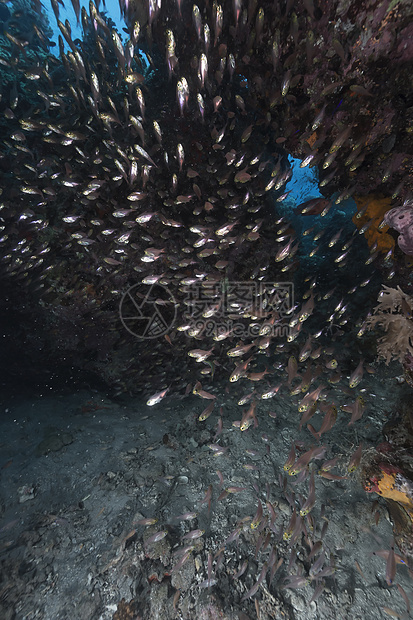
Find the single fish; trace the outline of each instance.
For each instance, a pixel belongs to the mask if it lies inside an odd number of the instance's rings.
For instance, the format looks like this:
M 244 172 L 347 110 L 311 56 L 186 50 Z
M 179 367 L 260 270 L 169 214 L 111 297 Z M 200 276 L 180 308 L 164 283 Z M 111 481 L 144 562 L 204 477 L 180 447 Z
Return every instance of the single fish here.
M 349 473 L 351 473 L 356 470 L 359 466 L 361 461 L 362 451 L 362 445 L 361 443 L 351 457 L 347 467 Z
M 169 390 L 170 388 L 171 387 L 166 388 L 166 389 L 155 394 L 148 399 L 146 403 L 148 406 L 152 406 L 159 403 L 165 396 Z
M 359 363 L 357 367 L 351 375 L 349 381 L 349 387 L 352 388 L 358 386 L 362 379 L 363 375 L 363 368 L 364 358 L 362 358 Z
M 305 202 L 300 204 L 296 207 L 295 212 L 301 215 L 305 215 L 309 216 L 314 215 L 320 215 L 324 210 L 327 207 L 331 204 L 329 200 L 321 198 L 314 198 L 316 199 L 311 199 Z

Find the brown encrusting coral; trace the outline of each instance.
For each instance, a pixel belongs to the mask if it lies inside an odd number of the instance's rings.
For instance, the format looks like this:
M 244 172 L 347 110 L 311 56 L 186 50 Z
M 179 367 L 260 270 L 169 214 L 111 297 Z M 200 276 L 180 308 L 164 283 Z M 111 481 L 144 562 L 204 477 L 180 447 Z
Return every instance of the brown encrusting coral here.
M 359 230 L 365 226 L 364 236 L 365 236 L 369 246 L 373 251 L 378 250 L 382 253 L 386 253 L 395 247 L 395 243 L 393 237 L 388 232 L 390 226 L 383 226 L 383 216 L 391 207 L 391 198 L 373 194 L 366 196 L 354 196 L 358 212 L 353 216 L 352 220 Z

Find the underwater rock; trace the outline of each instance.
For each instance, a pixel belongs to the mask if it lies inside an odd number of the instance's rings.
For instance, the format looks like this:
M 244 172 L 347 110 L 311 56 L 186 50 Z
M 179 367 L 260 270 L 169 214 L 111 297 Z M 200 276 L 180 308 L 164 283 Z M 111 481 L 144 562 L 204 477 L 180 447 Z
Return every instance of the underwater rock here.
M 140 617 L 137 613 L 137 607 L 133 599 L 127 603 L 123 597 L 118 604 L 117 609 L 113 616 L 113 620 L 135 620 Z
M 68 432 L 61 432 L 57 430 L 49 430 L 46 434 L 45 438 L 39 443 L 36 449 L 36 456 L 42 456 L 46 455 L 51 452 L 56 452 L 60 450 L 65 446 L 71 444 L 74 440 L 73 436 Z
M 32 485 L 24 485 L 18 488 L 19 503 L 25 503 L 26 501 L 33 500 L 35 497 L 35 487 Z
M 413 414 L 411 404 L 408 400 L 401 404 L 402 413 L 395 416 L 384 426 L 383 431 L 385 441 L 376 447 L 376 451 L 367 453 L 363 458 L 362 471 L 361 471 L 364 487 L 370 493 L 374 492 L 384 497 L 394 524 L 394 535 L 400 550 L 410 558 L 413 566 Z
M 405 254 L 413 256 L 413 203 L 405 205 L 401 207 L 397 207 L 388 211 L 384 217 L 384 222 L 389 226 L 393 228 L 400 233 L 397 241 L 400 248 Z
M 405 357 L 403 361 L 404 378 L 408 385 L 413 388 L 413 354 L 412 356 L 409 352 Z

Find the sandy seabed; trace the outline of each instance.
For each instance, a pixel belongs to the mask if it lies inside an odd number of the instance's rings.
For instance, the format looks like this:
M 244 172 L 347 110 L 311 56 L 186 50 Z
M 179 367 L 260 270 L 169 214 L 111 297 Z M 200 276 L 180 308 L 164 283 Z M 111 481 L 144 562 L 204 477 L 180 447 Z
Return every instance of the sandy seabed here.
M 257 402 L 257 426 L 242 432 L 233 425 L 248 405 L 238 406 L 224 389 L 210 385 L 217 398 L 213 413 L 202 423 L 197 419 L 208 403 L 191 394 L 183 399 L 170 399 L 149 408 L 141 398 L 123 397 L 114 400 L 96 391 L 1 399 L 0 576 L 0 616 L 2 620 L 56 620 L 183 619 L 187 620 L 268 618 L 305 619 L 389 618 L 387 608 L 402 617 L 408 617 L 397 582 L 411 598 L 413 588 L 406 566 L 399 565 L 394 585 L 390 588 L 385 581 L 386 560 L 372 552 L 389 549 L 393 531 L 384 501 L 365 492 L 356 474 L 334 482 L 315 475 L 317 501 L 313 509 L 314 531 L 309 533 L 310 540 L 318 541 L 324 524 L 323 546 L 326 566 L 334 559 L 335 573 L 324 578 L 325 588 L 316 601 L 310 601 L 321 579 L 314 578 L 301 588 L 284 588 L 289 575 L 309 575 L 309 548 L 302 534 L 294 547 L 282 538 L 292 515 L 291 500 L 308 496 L 308 479 L 296 485 L 292 475 L 283 489 L 284 465 L 293 440 L 302 441 L 302 452 L 316 443 L 306 428 L 299 431 L 298 396 L 292 397 L 284 385 L 272 400 Z M 365 450 L 382 442 L 381 428 L 409 388 L 396 382 L 389 369 L 380 366 L 376 374 L 362 381 L 366 410 L 361 420 L 349 428 L 349 414 L 340 411 L 334 428 L 321 439 L 327 450 L 323 460 L 339 457 L 334 473 L 346 477 L 348 460 L 361 441 Z M 250 528 L 260 499 L 267 517 L 266 499 L 270 501 L 277 514 L 273 528 Z M 265 562 L 281 563 L 270 581 L 269 570 L 252 597 L 245 598 L 260 576 Z M 190 543 L 194 546 L 181 567 L 179 550 Z M 208 445 L 215 442 L 228 449 L 219 457 Z M 163 539 L 152 543 L 144 542 L 158 531 L 167 532 Z M 191 541 L 182 537 L 197 528 L 205 532 Z M 220 409 L 223 423 L 223 431 L 215 438 Z M 189 511 L 198 513 L 192 520 L 176 519 Z M 319 428 L 323 414 L 317 412 L 311 423 Z M 239 382 L 240 396 L 249 392 L 247 383 Z M 218 499 L 227 487 L 242 489 Z M 153 525 L 139 525 L 144 518 L 158 519 Z M 233 542 L 225 542 L 238 527 L 239 535 Z M 241 576 L 233 578 L 247 560 L 247 567 Z M 217 471 L 223 475 L 223 487 Z

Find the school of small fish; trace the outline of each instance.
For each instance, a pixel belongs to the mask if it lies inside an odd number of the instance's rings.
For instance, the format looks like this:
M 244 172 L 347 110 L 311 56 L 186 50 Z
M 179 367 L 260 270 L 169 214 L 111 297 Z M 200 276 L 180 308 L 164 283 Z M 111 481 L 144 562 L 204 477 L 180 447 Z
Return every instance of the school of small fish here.
M 281 544 L 290 555 L 283 587 L 298 588 L 314 583 L 313 602 L 323 593 L 326 578 L 335 573 L 335 559 L 323 542 L 328 525 L 323 509 L 315 523 L 318 476 L 333 482 L 347 479 L 362 463 L 362 445 L 357 446 L 344 469 L 334 471 L 338 459 L 327 459 L 328 445 L 319 445 L 338 421 L 352 426 L 362 419 L 367 407 L 359 386 L 374 369 L 359 348 L 382 278 L 397 278 L 393 250 L 381 254 L 377 242 L 370 247 L 350 220 L 338 230 L 331 216 L 353 195 L 382 188 L 399 204 L 411 204 L 411 179 L 406 178 L 407 136 L 412 106 L 403 118 L 393 116 L 377 81 L 357 67 L 359 48 L 369 51 L 376 33 L 389 22 L 403 34 L 405 23 L 392 2 L 381 3 L 377 26 L 363 38 L 339 39 L 340 29 L 327 31 L 331 9 L 314 0 L 288 0 L 276 3 L 247 0 L 188 2 L 184 0 L 118 1 L 127 27 L 119 34 L 97 2 L 90 1 L 88 11 L 71 0 L 83 32 L 82 40 L 72 39 L 70 23 L 60 21 L 61 0 L 50 0 L 59 30 L 59 57 L 38 53 L 47 38 L 39 29 L 30 43 L 12 29 L 6 32 L 10 54 L 0 58 L 0 66 L 15 76 L 0 100 L 1 151 L 0 260 L 2 274 L 55 318 L 65 348 L 65 331 L 76 339 L 79 354 L 100 353 L 94 367 L 117 391 L 143 392 L 148 406 L 157 406 L 163 399 L 194 396 L 209 402 L 196 414 L 199 424 L 218 414 L 216 433 L 208 447 L 218 459 L 229 449 L 221 440 L 225 424 L 243 432 L 253 432 L 281 393 L 288 393 L 297 407 L 297 428 L 308 430 L 308 444 L 294 440 L 277 480 L 291 510 L 287 523 L 281 522 L 268 486 L 265 490 L 248 481 L 240 488 L 220 481 L 219 496 L 210 484 L 201 505 L 222 500 L 253 485 L 257 513 L 240 521 L 208 564 L 208 577 L 199 587 L 213 588 L 227 548 L 248 528 L 257 534 L 255 551 L 267 554 L 254 585 L 243 595 L 246 601 L 271 582 L 284 561 L 276 549 Z M 311 223 L 300 236 L 276 207 L 288 200 L 287 185 L 293 174 L 288 158 L 289 150 L 302 160 L 301 167 L 318 167 L 325 198 L 309 197 L 296 207 L 293 215 Z M 205 530 L 195 529 L 184 533 L 173 571 L 179 570 L 190 558 Z M 127 334 L 119 319 L 119 305 L 124 326 L 136 333 L 140 319 L 133 311 L 150 307 L 154 319 L 145 337 Z M 240 406 L 239 420 L 230 423 L 220 405 L 219 390 L 225 390 Z M 156 519 L 149 516 L 137 525 L 156 529 L 145 541 L 146 548 L 161 542 L 169 532 L 155 527 Z M 388 553 L 385 579 L 389 586 L 394 582 L 397 564 L 393 547 Z M 308 554 L 306 575 L 296 568 L 296 548 L 303 543 Z M 398 151 L 383 145 L 397 131 Z M 340 2 L 342 23 L 351 18 Z M 241 580 L 247 567 L 242 565 L 233 579 Z M 197 513 L 186 513 L 176 519 L 192 520 Z M 301 482 L 306 485 L 305 495 L 294 490 Z M 34 48 L 29 62 L 26 48 Z

